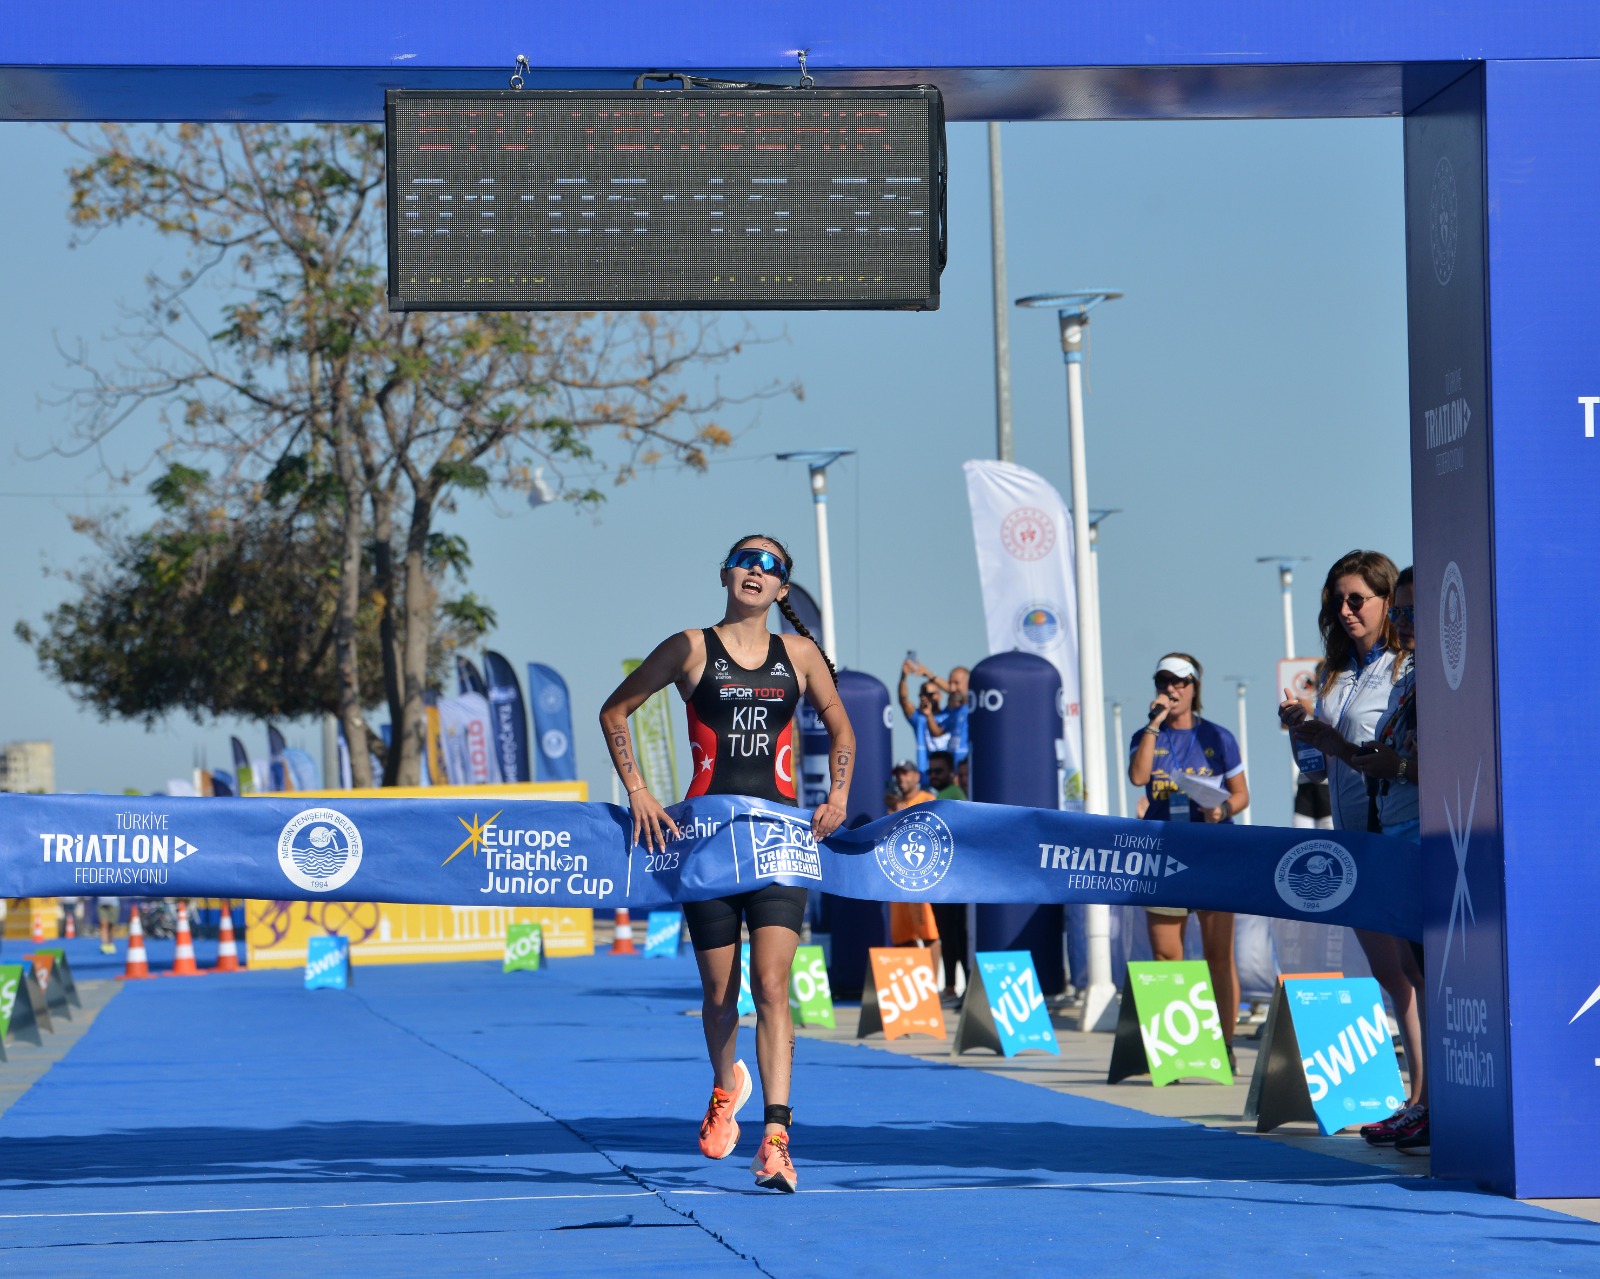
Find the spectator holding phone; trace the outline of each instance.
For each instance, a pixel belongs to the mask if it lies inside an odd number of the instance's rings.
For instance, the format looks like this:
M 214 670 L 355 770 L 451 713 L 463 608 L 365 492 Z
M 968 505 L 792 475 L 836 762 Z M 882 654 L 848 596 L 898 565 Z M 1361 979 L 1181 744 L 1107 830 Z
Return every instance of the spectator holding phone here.
M 1154 674 L 1155 692 L 1147 724 L 1136 732 L 1129 746 L 1128 778 L 1133 785 L 1145 788 L 1147 803 L 1141 816 L 1148 820 L 1174 820 L 1228 823 L 1249 805 L 1249 793 L 1237 740 L 1228 730 L 1200 717 L 1202 667 L 1190 654 L 1171 652 L 1161 658 Z M 1239 1002 L 1239 987 L 1234 956 L 1234 915 L 1230 912 L 1198 910 L 1204 956 L 1211 972 L 1230 1068 L 1234 1065 L 1233 1041 Z M 1185 908 L 1146 907 L 1146 916 L 1153 958 L 1165 962 L 1181 960 L 1188 912 Z M 1203 807 L 1180 790 L 1176 777 L 1183 775 L 1212 779 L 1224 786 L 1228 797 L 1215 807 Z
M 1415 691 L 1415 616 L 1413 570 L 1408 567 L 1400 572 L 1388 616 L 1396 632 L 1399 678 L 1390 691 L 1388 704 L 1375 729 L 1373 740 L 1357 748 L 1350 765 L 1364 776 L 1375 795 L 1379 827 L 1384 835 L 1420 843 L 1416 698 Z M 1406 1058 L 1411 1075 L 1413 1104 L 1383 1123 L 1363 1127 L 1362 1134 L 1372 1145 L 1392 1144 L 1404 1154 L 1428 1154 L 1431 1149 L 1427 1112 L 1428 1090 L 1425 1063 L 1425 1009 L 1423 954 L 1420 943 L 1390 937 L 1405 975 L 1413 986 L 1420 1034 L 1416 1058 Z
M 1401 575 L 1389 557 L 1375 551 L 1351 551 L 1330 567 L 1322 591 L 1319 625 L 1325 652 L 1324 671 L 1312 715 L 1286 688 L 1279 718 L 1296 742 L 1308 743 L 1322 753 L 1331 792 L 1335 828 L 1379 833 L 1382 829 L 1376 785 L 1370 794 L 1366 774 L 1355 765 L 1358 747 L 1372 742 L 1405 672 L 1399 635 L 1389 615 Z M 1420 1014 L 1421 981 L 1407 943 L 1388 935 L 1355 929 L 1373 974 L 1392 1002 L 1412 1083 L 1406 1105 L 1381 1126 L 1384 1145 L 1425 1130 L 1423 1043 Z
M 909 655 L 903 664 L 898 686 L 898 698 L 908 723 L 915 735 L 916 749 L 916 765 L 920 775 L 926 775 L 929 769 L 929 755 L 933 750 L 949 750 L 952 735 L 942 722 L 943 710 L 938 686 L 928 669 L 917 661 L 913 655 Z M 919 688 L 917 702 L 913 703 L 908 692 L 908 678 L 919 674 L 925 677 Z

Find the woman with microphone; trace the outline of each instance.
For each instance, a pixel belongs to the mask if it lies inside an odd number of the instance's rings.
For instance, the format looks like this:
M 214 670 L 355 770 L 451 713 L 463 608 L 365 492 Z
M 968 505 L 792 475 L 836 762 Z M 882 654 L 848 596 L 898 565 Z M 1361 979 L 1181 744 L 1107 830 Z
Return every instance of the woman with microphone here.
M 1154 675 L 1156 696 L 1150 705 L 1149 720 L 1131 739 L 1128 778 L 1133 785 L 1145 788 L 1147 801 L 1144 820 L 1228 823 L 1249 805 L 1249 793 L 1237 740 L 1227 729 L 1200 717 L 1202 667 L 1191 655 L 1173 651 L 1161 657 Z M 1230 1068 L 1236 1068 L 1232 1043 L 1240 999 L 1234 956 L 1234 915 L 1230 912 L 1198 910 L 1203 952 L 1212 977 Z M 1183 908 L 1146 907 L 1152 957 L 1160 962 L 1183 959 L 1183 935 L 1189 911 Z M 1186 796 L 1175 779 L 1181 775 L 1212 779 L 1226 789 L 1226 799 L 1207 808 Z

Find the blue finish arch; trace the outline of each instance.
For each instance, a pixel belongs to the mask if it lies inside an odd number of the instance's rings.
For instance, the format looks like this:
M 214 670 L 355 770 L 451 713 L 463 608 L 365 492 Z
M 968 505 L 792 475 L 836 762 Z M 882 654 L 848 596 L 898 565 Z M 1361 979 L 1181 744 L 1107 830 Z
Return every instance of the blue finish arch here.
M 938 83 L 952 119 L 1252 118 L 1405 115 L 1412 406 L 1411 423 L 1423 755 L 1422 794 L 1435 1171 L 1526 1197 L 1600 1196 L 1600 932 L 1592 920 L 1600 889 L 1600 811 L 1564 757 L 1590 717 L 1580 673 L 1592 664 L 1600 614 L 1588 576 L 1599 539 L 1600 318 L 1593 296 L 1600 269 L 1600 8 L 1590 0 L 1454 0 L 1428 5 L 1356 0 L 1329 7 L 1300 0 L 1084 0 L 1070 7 L 1033 0 L 864 7 L 849 0 L 770 5 L 705 0 L 672 7 L 632 0 L 540 10 L 475 0 L 444 7 L 419 0 L 236 0 L 85 0 L 13 8 L 0 35 L 0 120 L 379 120 L 389 86 L 502 87 L 519 52 L 531 58 L 534 86 L 625 86 L 639 70 L 666 68 L 744 79 L 793 80 L 801 47 L 820 83 Z

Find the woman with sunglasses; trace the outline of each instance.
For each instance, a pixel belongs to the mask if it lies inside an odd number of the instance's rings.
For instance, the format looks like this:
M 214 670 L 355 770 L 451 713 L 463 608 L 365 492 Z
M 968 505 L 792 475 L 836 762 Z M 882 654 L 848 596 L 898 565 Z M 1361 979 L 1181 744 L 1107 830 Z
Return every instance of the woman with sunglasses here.
M 664 641 L 608 698 L 599 716 L 614 765 L 629 795 L 634 842 L 656 852 L 681 833 L 643 781 L 629 732 L 628 717 L 659 690 L 674 684 L 686 702 L 694 773 L 686 796 L 736 794 L 788 805 L 796 804 L 797 738 L 791 723 L 801 697 L 806 696 L 830 734 L 830 793 L 811 815 L 811 834 L 820 842 L 844 824 L 855 753 L 854 736 L 836 688 L 834 668 L 786 600 L 793 561 L 780 542 L 751 535 L 736 542 L 720 566 L 727 608 L 715 626 L 681 632 Z M 771 883 L 748 892 L 684 905 L 703 988 L 702 1019 L 715 1082 L 699 1136 L 701 1153 L 716 1160 L 732 1155 L 741 1131 L 735 1117 L 753 1090 L 749 1070 L 735 1057 L 738 1021 L 741 921 L 749 927 L 751 989 L 757 1012 L 757 1054 L 765 1107 L 765 1131 L 751 1168 L 758 1185 L 792 1193 L 798 1184 L 788 1147 L 794 1038 L 788 1000 L 789 977 L 806 905 L 806 889 Z M 770 633 L 766 619 L 774 602 L 799 634 L 792 636 Z
M 1249 794 L 1239 747 L 1230 731 L 1200 717 L 1202 668 L 1190 654 L 1174 652 L 1161 657 L 1154 675 L 1155 693 L 1147 725 L 1136 732 L 1130 744 L 1129 781 L 1146 789 L 1145 820 L 1181 820 L 1228 823 L 1249 805 Z M 1203 952 L 1210 970 L 1230 1067 L 1236 1069 L 1233 1046 L 1240 991 L 1234 956 L 1234 916 L 1231 912 L 1198 910 Z M 1182 960 L 1188 912 L 1185 908 L 1146 907 L 1146 917 L 1153 959 L 1165 962 Z M 1175 778 L 1181 775 L 1210 778 L 1225 786 L 1227 797 L 1217 806 L 1203 807 L 1180 790 Z
M 1278 715 L 1294 740 L 1315 747 L 1324 757 L 1336 828 L 1381 832 L 1376 786 L 1370 794 L 1366 775 L 1354 763 L 1361 746 L 1371 743 L 1405 671 L 1397 628 L 1389 616 L 1400 574 L 1390 558 L 1376 551 L 1351 551 L 1330 567 L 1323 588 L 1318 622 L 1326 654 L 1322 678 L 1312 714 L 1286 688 Z M 1391 1119 L 1397 1138 L 1415 1134 L 1413 1123 L 1426 1123 L 1426 1109 L 1420 1109 L 1425 1083 L 1420 1012 L 1420 980 L 1414 980 L 1408 944 L 1389 935 L 1355 929 L 1370 968 L 1393 1005 L 1411 1080 L 1407 1104 Z
M 1375 791 L 1379 826 L 1386 836 L 1420 842 L 1416 697 L 1415 692 L 1415 617 L 1413 569 L 1407 567 L 1398 576 L 1388 617 L 1396 632 L 1399 678 L 1391 688 L 1387 708 L 1376 726 L 1372 743 L 1357 748 L 1350 765 L 1366 777 L 1369 789 Z M 1373 1145 L 1393 1145 L 1404 1154 L 1428 1154 L 1431 1148 L 1427 1106 L 1428 1092 L 1425 1064 L 1425 1008 L 1423 953 L 1420 943 L 1390 938 L 1405 976 L 1414 989 L 1419 1031 L 1416 1057 L 1407 1056 L 1412 1076 L 1412 1103 L 1386 1121 L 1361 1128 L 1362 1136 Z

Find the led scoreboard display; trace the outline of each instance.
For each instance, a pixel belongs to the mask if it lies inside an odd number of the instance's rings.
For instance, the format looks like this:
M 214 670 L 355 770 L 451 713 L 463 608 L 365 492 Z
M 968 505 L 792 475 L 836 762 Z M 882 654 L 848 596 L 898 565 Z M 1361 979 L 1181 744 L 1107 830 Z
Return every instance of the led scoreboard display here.
M 396 310 L 824 308 L 937 309 L 945 246 L 945 148 L 942 101 L 937 88 L 897 89 L 782 88 L 559 91 L 388 91 L 386 103 L 389 216 L 389 304 Z

